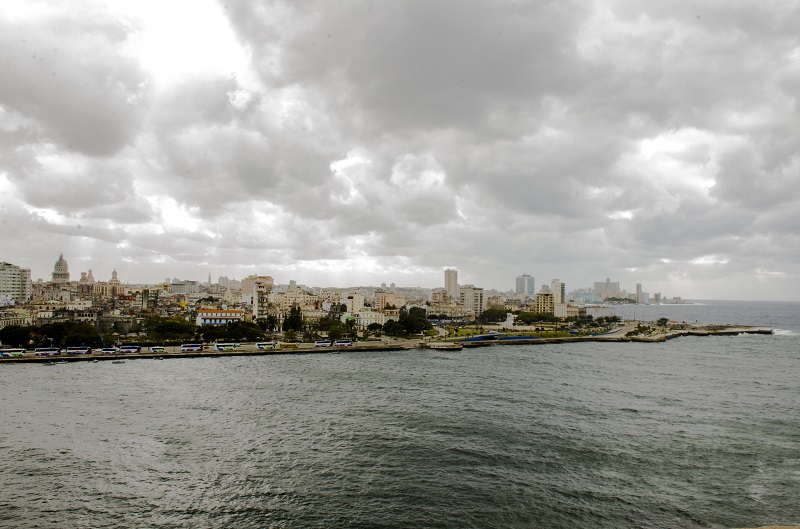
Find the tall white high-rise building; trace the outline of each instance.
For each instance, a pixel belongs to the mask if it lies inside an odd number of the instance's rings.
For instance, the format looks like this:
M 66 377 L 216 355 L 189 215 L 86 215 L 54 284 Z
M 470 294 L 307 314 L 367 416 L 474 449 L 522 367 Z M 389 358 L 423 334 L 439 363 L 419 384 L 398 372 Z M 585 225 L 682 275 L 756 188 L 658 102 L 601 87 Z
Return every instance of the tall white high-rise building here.
M 524 274 L 517 277 L 516 280 L 516 287 L 515 291 L 517 295 L 532 296 L 535 294 L 535 285 L 534 278 L 528 274 Z
M 637 283 L 636 286 L 636 303 L 644 303 L 642 287 L 641 283 Z
M 29 300 L 32 294 L 31 273 L 30 269 L 21 267 L 5 262 L 0 262 L 0 300 L 4 299 L 18 303 L 23 303 Z
M 447 268 L 444 272 L 444 287 L 448 294 L 454 301 L 458 302 L 460 298 L 459 292 L 458 279 L 458 274 L 457 270 Z
M 565 283 L 561 282 L 560 279 L 553 279 L 551 282 L 550 289 L 553 294 L 553 303 L 566 303 Z

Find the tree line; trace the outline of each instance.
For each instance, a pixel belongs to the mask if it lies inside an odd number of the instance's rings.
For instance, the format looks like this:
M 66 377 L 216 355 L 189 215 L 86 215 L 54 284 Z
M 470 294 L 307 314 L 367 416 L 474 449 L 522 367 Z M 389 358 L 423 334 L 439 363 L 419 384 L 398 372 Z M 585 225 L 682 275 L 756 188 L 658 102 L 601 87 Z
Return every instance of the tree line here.
M 145 318 L 141 326 L 141 335 L 136 337 L 138 343 L 162 343 L 186 341 L 221 342 L 249 342 L 262 340 L 272 335 L 279 328 L 279 319 L 273 315 L 258 319 L 254 322 L 239 321 L 220 325 L 199 326 L 179 316 L 163 317 L 154 315 Z M 66 347 L 83 345 L 95 348 L 117 345 L 121 337 L 119 333 L 102 333 L 91 323 L 69 321 L 35 326 L 8 326 L 0 329 L 0 344 L 16 347 Z M 333 340 L 344 338 L 357 339 L 359 334 L 354 318 L 343 322 L 334 313 L 314 322 L 304 319 L 300 307 L 295 305 L 284 316 L 280 326 L 286 341 L 294 341 L 301 338 L 307 341 L 319 338 L 321 333 Z M 398 320 L 390 319 L 384 325 L 373 323 L 361 334 L 365 338 L 372 334 L 384 334 L 400 337 L 418 334 L 433 327 L 427 319 L 425 308 L 400 309 Z

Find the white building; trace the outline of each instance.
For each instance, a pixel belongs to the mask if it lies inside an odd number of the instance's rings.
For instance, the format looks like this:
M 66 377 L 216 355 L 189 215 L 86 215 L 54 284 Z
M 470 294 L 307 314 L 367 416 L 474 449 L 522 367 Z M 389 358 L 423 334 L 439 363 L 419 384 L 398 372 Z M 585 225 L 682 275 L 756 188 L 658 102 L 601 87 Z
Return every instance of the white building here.
M 483 288 L 469 284 L 467 285 L 463 285 L 460 289 L 460 304 L 464 306 L 464 308 L 471 311 L 476 317 L 483 313 L 486 309 L 486 300 Z
M 554 309 L 553 312 L 554 316 L 561 318 L 576 317 L 590 316 L 595 319 L 602 317 L 607 317 L 614 316 L 615 312 L 612 308 L 595 305 L 590 305 L 566 303 L 559 303 L 554 305 Z
M 26 268 L 22 268 L 12 264 L 4 262 L 0 262 L 0 299 L 5 299 L 18 304 L 25 303 L 30 299 L 32 294 L 31 273 L 30 269 Z
M 360 330 L 366 329 L 370 324 L 377 323 L 381 325 L 384 325 L 388 319 L 387 315 L 385 313 L 376 311 L 363 310 L 358 313 L 352 315 L 355 319 L 357 328 Z
M 170 292 L 174 294 L 198 294 L 200 291 L 200 285 L 198 281 L 188 281 L 180 281 L 174 282 L 170 284 Z
M 196 319 L 196 325 L 225 325 L 225 324 L 237 321 L 242 321 L 244 317 L 244 311 L 236 309 L 200 309 Z
M 550 286 L 550 290 L 553 294 L 554 299 L 554 303 L 566 303 L 565 284 L 558 279 L 552 279 Z
M 616 314 L 613 308 L 609 307 L 594 305 L 588 305 L 585 307 L 587 316 L 591 316 L 595 319 L 602 317 L 612 317 L 616 315 Z

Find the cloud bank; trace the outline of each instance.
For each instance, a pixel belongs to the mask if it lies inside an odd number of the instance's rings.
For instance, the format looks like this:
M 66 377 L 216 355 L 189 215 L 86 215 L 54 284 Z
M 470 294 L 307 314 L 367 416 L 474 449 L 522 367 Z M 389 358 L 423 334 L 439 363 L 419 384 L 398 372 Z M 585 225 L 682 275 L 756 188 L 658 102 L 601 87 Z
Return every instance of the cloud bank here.
M 611 277 L 630 289 L 640 281 L 648 291 L 694 298 L 798 299 L 800 289 L 796 269 L 800 245 L 795 219 L 800 199 L 800 122 L 796 100 L 800 89 L 800 4 L 793 2 L 677 2 L 653 6 L 631 1 L 559 2 L 410 1 L 402 2 L 229 2 L 188 2 L 165 13 L 154 1 L 123 9 L 91 1 L 64 6 L 24 1 L 0 7 L 0 240 L 4 260 L 32 268 L 34 277 L 47 277 L 59 252 L 64 252 L 74 273 L 91 268 L 100 279 L 116 268 L 124 281 L 151 282 L 174 276 L 199 279 L 260 273 L 317 285 L 395 284 L 440 286 L 445 265 L 459 268 L 461 281 L 508 290 L 518 274 L 531 273 L 539 283 L 558 276 L 572 289 Z

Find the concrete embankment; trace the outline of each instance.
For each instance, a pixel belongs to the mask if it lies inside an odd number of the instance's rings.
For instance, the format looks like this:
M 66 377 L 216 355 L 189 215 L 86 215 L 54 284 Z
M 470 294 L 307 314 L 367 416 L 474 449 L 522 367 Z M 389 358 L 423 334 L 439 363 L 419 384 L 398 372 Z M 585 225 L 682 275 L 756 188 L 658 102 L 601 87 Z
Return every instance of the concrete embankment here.
M 194 352 L 181 352 L 179 347 L 168 347 L 162 352 L 154 353 L 144 350 L 140 353 L 128 354 L 116 354 L 60 355 L 47 357 L 35 356 L 31 353 L 24 357 L 1 358 L 0 363 L 19 363 L 82 362 L 145 359 L 201 358 L 216 357 L 247 356 L 264 356 L 287 355 L 326 354 L 345 352 L 368 351 L 398 351 L 420 346 L 416 343 L 406 342 L 388 343 L 384 342 L 365 342 L 364 344 L 342 347 L 332 347 L 316 348 L 311 344 L 300 344 L 296 347 L 260 350 L 252 344 L 244 344 L 240 347 L 230 351 L 220 351 L 211 348 Z
M 315 347 L 311 343 L 294 344 L 290 347 L 262 350 L 256 348 L 254 344 L 245 344 L 233 350 L 221 351 L 211 348 L 196 352 L 181 352 L 178 346 L 167 347 L 164 352 L 153 353 L 147 350 L 137 354 L 113 354 L 61 355 L 53 357 L 38 357 L 30 353 L 23 357 L 0 358 L 0 363 L 36 363 L 90 361 L 108 361 L 130 359 L 158 359 L 181 358 L 315 354 L 327 354 L 345 352 L 372 351 L 399 351 L 420 348 L 436 350 L 483 347 L 495 345 L 556 344 L 583 342 L 663 342 L 669 339 L 687 336 L 733 336 L 741 334 L 773 334 L 772 328 L 726 325 L 696 325 L 686 329 L 670 329 L 665 332 L 655 332 L 649 335 L 626 335 L 635 326 L 626 326 L 613 332 L 598 335 L 521 339 L 490 339 L 479 341 L 437 341 L 427 342 L 416 340 L 370 341 L 344 347 Z

